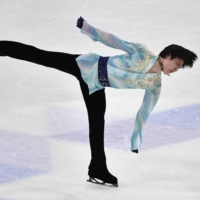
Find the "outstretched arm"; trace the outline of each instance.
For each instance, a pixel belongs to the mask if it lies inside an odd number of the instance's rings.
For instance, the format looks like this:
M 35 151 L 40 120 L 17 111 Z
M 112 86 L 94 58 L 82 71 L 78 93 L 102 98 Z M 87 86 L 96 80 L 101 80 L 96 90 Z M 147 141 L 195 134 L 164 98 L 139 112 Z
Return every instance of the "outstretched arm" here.
M 112 34 L 96 28 L 91 25 L 85 20 L 81 17 L 80 17 L 77 22 L 77 27 L 80 28 L 82 33 L 87 35 L 94 41 L 98 41 L 110 47 L 111 47 L 122 50 L 129 53 L 135 53 L 140 45 L 139 43 L 133 43 L 122 40 L 116 36 Z
M 134 129 L 131 139 L 131 148 L 132 152 L 138 153 L 138 149 L 139 149 L 142 143 L 142 131 L 148 117 L 155 106 L 158 100 L 160 93 L 160 89 L 159 87 L 156 91 L 152 92 L 151 92 L 147 90 L 146 89 L 142 104 L 138 112 L 136 117 Z

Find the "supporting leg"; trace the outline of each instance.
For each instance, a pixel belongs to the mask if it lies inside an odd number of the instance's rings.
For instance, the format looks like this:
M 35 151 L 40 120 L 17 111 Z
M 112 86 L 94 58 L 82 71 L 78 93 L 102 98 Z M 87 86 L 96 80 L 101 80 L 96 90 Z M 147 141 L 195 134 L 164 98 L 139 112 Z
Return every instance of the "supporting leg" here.
M 117 178 L 115 177 L 108 171 L 106 163 L 106 158 L 104 148 L 104 118 L 106 107 L 106 102 L 105 93 L 104 89 L 95 92 L 90 95 L 89 94 L 88 86 L 83 82 L 85 81 L 80 81 L 80 85 L 85 102 L 87 109 L 88 113 L 89 125 L 89 134 L 91 153 L 91 162 L 90 162 L 88 175 L 93 179 L 97 178 L 101 180 L 106 183 L 117 184 Z

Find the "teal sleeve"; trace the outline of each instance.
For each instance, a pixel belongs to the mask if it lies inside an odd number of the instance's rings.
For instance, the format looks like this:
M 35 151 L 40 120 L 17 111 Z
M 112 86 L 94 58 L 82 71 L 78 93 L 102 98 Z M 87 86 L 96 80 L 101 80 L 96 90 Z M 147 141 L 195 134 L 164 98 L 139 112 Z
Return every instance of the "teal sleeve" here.
M 110 33 L 108 33 L 102 30 L 95 28 L 84 20 L 83 25 L 82 29 L 81 27 L 81 31 L 84 35 L 85 34 L 90 37 L 93 41 L 98 41 L 110 47 L 122 50 L 123 51 L 134 54 L 135 53 L 137 52 L 140 45 L 139 43 L 135 43 L 129 42 L 122 40 L 116 36 Z
M 159 98 L 160 92 L 160 88 L 158 88 L 158 89 L 154 91 L 150 91 L 146 90 L 145 93 L 142 104 L 138 112 L 135 120 L 135 124 L 133 133 L 131 139 L 131 150 L 135 150 L 139 149 L 142 143 L 142 131 L 148 117 L 155 106 Z

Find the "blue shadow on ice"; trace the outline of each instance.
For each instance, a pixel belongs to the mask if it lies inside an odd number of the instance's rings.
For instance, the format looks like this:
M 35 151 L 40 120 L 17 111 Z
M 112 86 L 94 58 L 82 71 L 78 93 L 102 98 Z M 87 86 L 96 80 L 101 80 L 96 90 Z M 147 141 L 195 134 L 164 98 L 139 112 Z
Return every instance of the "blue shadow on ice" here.
M 165 111 L 153 114 L 148 119 L 143 131 L 143 142 L 141 150 L 159 147 L 160 146 L 187 141 L 195 138 L 200 137 L 200 104 L 195 104 L 197 105 L 192 105 Z M 87 115 L 86 113 L 72 110 L 68 110 L 64 108 L 58 107 L 51 107 L 51 111 L 56 119 L 57 120 L 49 119 L 51 124 L 48 125 L 51 127 L 50 133 L 52 138 L 56 138 L 62 140 L 66 140 L 79 142 L 88 143 L 88 128 Z M 134 118 L 122 120 L 113 120 L 113 116 L 106 116 L 105 135 L 105 145 L 108 147 L 126 150 L 130 150 L 130 137 L 131 137 L 134 125 Z
M 37 175 L 43 174 L 47 172 L 46 171 L 36 170 L 23 167 L 18 167 L 14 165 L 10 165 L 2 164 L 4 165 L 0 165 L 0 184 L 6 183 L 19 180 L 30 177 Z
M 7 131 L 3 130 L 0 130 L 0 160 L 0 184 L 6 183 L 14 181 L 19 180 L 37 175 L 44 174 L 50 171 L 49 151 L 48 144 L 46 140 L 42 138 L 27 134 L 12 132 Z

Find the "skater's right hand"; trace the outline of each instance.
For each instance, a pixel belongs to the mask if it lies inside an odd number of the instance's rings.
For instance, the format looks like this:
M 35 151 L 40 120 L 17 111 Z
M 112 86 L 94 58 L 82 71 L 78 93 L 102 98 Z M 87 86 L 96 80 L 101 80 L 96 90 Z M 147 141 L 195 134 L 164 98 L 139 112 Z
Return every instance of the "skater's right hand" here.
M 132 152 L 137 153 L 139 153 L 138 149 L 136 150 L 132 150 Z

